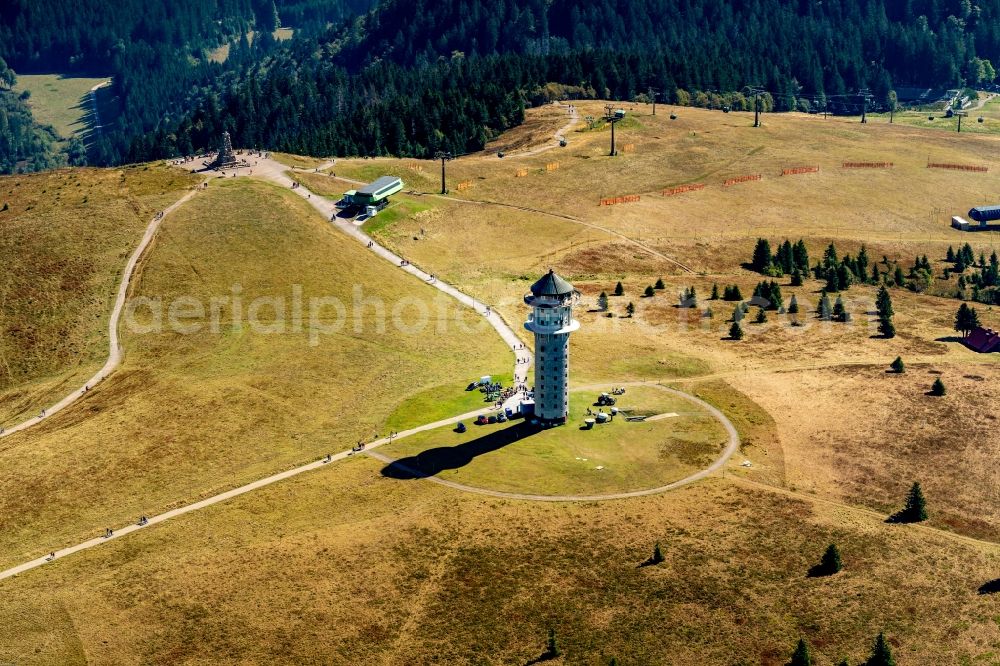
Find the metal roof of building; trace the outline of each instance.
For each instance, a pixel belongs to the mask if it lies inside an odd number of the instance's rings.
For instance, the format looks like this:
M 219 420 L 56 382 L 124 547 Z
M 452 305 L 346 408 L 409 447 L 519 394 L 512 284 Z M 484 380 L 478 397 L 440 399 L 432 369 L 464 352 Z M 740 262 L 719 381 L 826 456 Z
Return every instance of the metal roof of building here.
M 369 195 L 373 195 L 386 188 L 394 184 L 400 180 L 398 177 L 388 176 L 382 176 L 371 183 L 358 190 L 358 194 Z
M 995 351 L 1000 351 L 1000 334 L 991 329 L 986 329 L 982 327 L 977 327 L 970 332 L 965 341 L 968 346 L 976 351 L 984 353 Z
M 575 288 L 567 281 L 555 273 L 551 268 L 548 273 L 531 286 L 531 293 L 535 296 L 556 296 L 569 295 L 575 293 Z
M 1000 219 L 1000 206 L 996 205 L 990 206 L 983 206 L 972 208 L 967 215 L 977 222 L 987 222 Z

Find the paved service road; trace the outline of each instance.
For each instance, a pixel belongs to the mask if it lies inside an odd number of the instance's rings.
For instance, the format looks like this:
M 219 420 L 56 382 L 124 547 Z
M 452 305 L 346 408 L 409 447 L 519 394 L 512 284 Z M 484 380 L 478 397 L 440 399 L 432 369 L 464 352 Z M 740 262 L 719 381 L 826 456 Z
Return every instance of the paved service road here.
M 515 383 L 527 383 L 527 373 L 532 357 L 531 351 L 522 347 L 521 341 L 514 331 L 495 310 L 412 264 L 379 244 L 351 221 L 336 216 L 337 208 L 329 199 L 312 193 L 305 186 L 299 185 L 293 191 L 306 200 L 338 229 L 361 242 L 377 255 L 388 261 L 395 267 L 420 279 L 482 315 L 514 352 L 516 360 L 514 371 Z M 253 168 L 255 177 L 259 176 L 274 183 L 290 188 L 294 182 L 287 172 L 289 167 L 272 160 L 259 159 Z

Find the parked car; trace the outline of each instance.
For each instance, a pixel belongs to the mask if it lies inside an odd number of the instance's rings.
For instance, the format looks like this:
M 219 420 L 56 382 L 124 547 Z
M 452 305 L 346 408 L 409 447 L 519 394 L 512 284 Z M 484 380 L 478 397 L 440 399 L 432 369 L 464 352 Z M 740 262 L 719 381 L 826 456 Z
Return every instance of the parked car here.
M 475 420 L 476 425 L 485 425 L 489 422 L 488 421 L 487 417 L 485 415 L 481 415 Z
M 466 426 L 461 422 L 460 422 L 456 425 L 455 430 L 455 432 L 461 434 L 466 432 L 467 430 Z

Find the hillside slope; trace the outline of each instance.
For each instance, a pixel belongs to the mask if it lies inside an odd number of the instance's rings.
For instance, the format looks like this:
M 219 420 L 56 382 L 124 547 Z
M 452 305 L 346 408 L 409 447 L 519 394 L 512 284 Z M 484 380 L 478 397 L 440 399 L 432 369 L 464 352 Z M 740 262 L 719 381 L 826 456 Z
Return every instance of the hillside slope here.
M 108 352 L 107 325 L 114 293 L 127 260 L 154 214 L 183 195 L 199 178 L 158 167 L 138 167 L 112 170 L 68 169 L 41 174 L 0 177 L 0 199 L 7 208 L 0 213 L 0 263 L 4 268 L 0 282 L 0 426 L 37 414 L 39 409 L 73 389 L 103 364 Z

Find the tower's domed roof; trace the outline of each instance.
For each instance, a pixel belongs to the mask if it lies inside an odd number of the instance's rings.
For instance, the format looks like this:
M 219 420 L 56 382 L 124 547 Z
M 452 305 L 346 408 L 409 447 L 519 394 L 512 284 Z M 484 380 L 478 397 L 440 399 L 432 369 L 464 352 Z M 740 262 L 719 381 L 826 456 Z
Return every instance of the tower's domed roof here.
M 530 289 L 533 296 L 563 296 L 572 294 L 576 291 L 571 284 L 563 278 L 556 274 L 551 268 L 549 272 L 532 285 Z

